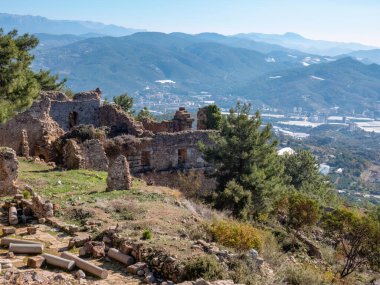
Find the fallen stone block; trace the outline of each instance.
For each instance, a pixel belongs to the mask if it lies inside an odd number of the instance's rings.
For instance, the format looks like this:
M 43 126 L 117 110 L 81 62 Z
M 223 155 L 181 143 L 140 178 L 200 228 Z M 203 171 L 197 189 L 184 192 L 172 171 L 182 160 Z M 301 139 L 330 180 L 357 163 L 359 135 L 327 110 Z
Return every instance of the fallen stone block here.
M 122 253 L 118 250 L 114 248 L 113 248 L 109 249 L 107 256 L 122 263 L 128 266 L 133 265 L 135 261 L 134 258 L 128 255 Z
M 43 224 L 47 223 L 46 222 L 46 218 L 39 218 L 38 221 L 38 223 Z
M 38 254 L 42 253 L 44 247 L 43 244 L 20 244 L 10 243 L 9 247 L 9 251 L 14 252 L 12 253 L 31 254 Z
M 33 227 L 27 227 L 27 233 L 30 235 L 36 234 L 37 230 L 37 228 Z
M 0 244 L 3 246 L 9 246 L 11 243 L 16 244 L 42 244 L 39 242 L 27 240 L 24 240 L 12 238 L 4 237 L 6 238 L 2 238 Z
M 62 268 L 66 270 L 73 270 L 75 266 L 75 262 L 72 260 L 64 259 L 64 258 L 49 254 L 45 253 L 41 255 L 43 256 L 41 257 L 45 258 L 45 259 L 48 264 Z
M 133 251 L 133 247 L 131 245 L 124 243 L 122 243 L 119 249 L 121 253 L 123 253 L 127 255 L 131 255 L 132 251 Z
M 12 227 L 5 227 L 2 229 L 3 235 L 8 235 L 15 234 L 16 232 L 16 228 Z
M 138 263 L 131 265 L 127 267 L 127 272 L 132 274 L 137 275 L 138 271 L 140 270 L 144 270 L 147 265 L 145 264 L 147 263 L 142 262 L 138 262 Z
M 84 279 L 86 278 L 86 274 L 81 270 L 78 270 L 75 274 L 76 279 L 81 280 L 79 279 Z
M 43 264 L 45 262 L 45 258 L 41 256 L 36 256 L 32 257 L 29 257 L 27 262 L 27 266 L 33 268 L 40 268 Z
M 12 225 L 17 225 L 18 223 L 17 211 L 16 207 L 13 206 L 9 208 L 9 224 Z
M 105 256 L 105 244 L 104 242 L 94 241 L 87 241 L 81 249 L 81 254 L 79 255 L 90 255 L 94 258 L 100 258 Z
M 80 236 L 77 236 L 70 239 L 68 247 L 70 248 L 77 247 L 82 247 L 87 242 L 91 239 L 89 235 L 84 235 Z
M 107 278 L 108 274 L 108 271 L 97 266 L 74 255 L 66 252 L 65 252 L 61 254 L 61 258 L 72 260 L 74 261 L 76 266 L 79 268 L 92 274 L 103 279 Z
M 24 198 L 23 194 L 16 194 L 14 197 L 14 199 L 20 201 Z

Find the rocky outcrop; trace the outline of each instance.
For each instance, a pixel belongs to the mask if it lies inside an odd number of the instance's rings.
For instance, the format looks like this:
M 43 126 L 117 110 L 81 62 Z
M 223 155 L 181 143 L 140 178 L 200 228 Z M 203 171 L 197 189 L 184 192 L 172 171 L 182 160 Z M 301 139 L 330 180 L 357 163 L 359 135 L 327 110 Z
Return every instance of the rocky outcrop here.
M 19 165 L 17 159 L 15 151 L 9 148 L 0 148 L 0 196 L 3 196 L 15 194 L 17 189 L 16 182 L 18 175 L 18 169 Z
M 132 185 L 132 178 L 130 173 L 129 166 L 128 162 L 125 156 L 121 155 L 110 165 L 110 166 L 108 170 L 107 187 L 107 191 L 120 190 L 127 190 L 131 189 Z

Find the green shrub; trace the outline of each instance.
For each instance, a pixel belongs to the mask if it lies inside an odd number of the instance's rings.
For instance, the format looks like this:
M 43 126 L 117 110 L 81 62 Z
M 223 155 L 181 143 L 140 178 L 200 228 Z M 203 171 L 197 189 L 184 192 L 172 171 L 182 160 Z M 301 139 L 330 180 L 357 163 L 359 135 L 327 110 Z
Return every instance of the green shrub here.
M 151 230 L 147 229 L 143 232 L 142 237 L 143 240 L 148 240 L 152 239 L 153 234 L 152 234 Z
M 227 276 L 226 270 L 222 266 L 216 259 L 214 256 L 207 255 L 201 256 L 196 258 L 189 261 L 185 264 L 185 278 L 188 280 L 195 280 L 199 278 L 203 278 L 206 280 L 211 281 L 225 279 Z
M 234 258 L 230 263 L 229 266 L 231 270 L 230 277 L 236 284 L 241 284 L 252 285 L 261 284 L 257 282 L 261 281 L 260 280 L 260 276 L 258 272 L 257 273 L 257 268 L 256 263 L 245 255 L 242 256 L 238 258 Z
M 220 244 L 241 251 L 245 251 L 254 248 L 259 250 L 261 243 L 260 235 L 257 229 L 252 226 L 248 224 L 234 221 L 224 221 L 220 220 L 214 222 L 210 225 L 209 230 L 211 233 L 214 240 Z
M 320 218 L 320 214 L 319 205 L 317 201 L 311 198 L 310 198 L 303 194 L 295 192 L 289 196 L 289 207 L 288 214 L 289 218 L 288 225 L 297 230 L 308 226 L 312 226 L 316 224 Z
M 291 265 L 293 266 L 286 267 L 284 271 L 283 272 L 284 276 L 283 278 L 286 283 L 286 284 L 293 285 L 318 285 L 329 284 L 324 279 L 321 273 L 310 267 L 306 266 L 301 266 Z
M 31 197 L 31 193 L 29 191 L 25 190 L 24 192 L 23 190 L 23 195 L 24 199 L 30 199 Z
M 70 207 L 72 208 L 68 208 L 65 215 L 67 219 L 78 223 L 83 224 L 89 219 L 93 218 L 95 215 L 95 211 L 91 209 L 82 208 L 78 207 Z

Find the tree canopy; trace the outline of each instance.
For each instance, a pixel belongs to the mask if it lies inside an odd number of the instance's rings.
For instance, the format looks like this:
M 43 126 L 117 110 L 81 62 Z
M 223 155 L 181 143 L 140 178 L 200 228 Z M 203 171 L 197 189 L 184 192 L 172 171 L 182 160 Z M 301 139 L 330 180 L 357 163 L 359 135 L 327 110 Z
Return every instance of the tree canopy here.
M 238 205 L 242 202 L 247 203 L 244 207 L 240 206 L 245 211 L 249 210 L 247 216 L 253 217 L 265 212 L 268 207 L 268 198 L 284 185 L 283 180 L 283 176 L 284 168 L 277 154 L 277 141 L 272 137 L 271 126 L 267 125 L 262 129 L 262 121 L 258 112 L 252 116 L 250 114 L 251 106 L 246 104 L 237 104 L 236 108 L 230 110 L 230 114 L 222 119 L 219 133 L 212 138 L 214 143 L 210 146 L 202 146 L 201 148 L 204 153 L 205 159 L 214 166 L 214 171 L 212 175 L 216 178 L 218 184 L 216 202 L 217 206 L 222 207 L 227 203 L 234 203 L 233 200 L 226 201 L 225 196 L 231 195 L 225 191 L 231 192 L 231 189 L 238 189 L 239 194 Z M 230 181 L 234 181 L 234 185 L 229 185 L 228 189 L 225 188 Z M 236 185 L 240 185 L 246 194 Z M 231 207 L 236 209 L 236 205 Z
M 155 119 L 152 113 L 149 111 L 147 107 L 145 107 L 141 110 L 140 110 L 136 117 L 137 120 L 140 121 L 149 120 L 153 120 Z
M 132 112 L 133 102 L 133 98 L 131 97 L 126 93 L 113 97 L 113 99 L 114 103 L 121 107 L 123 111 L 130 113 L 134 113 Z
M 58 81 L 58 76 L 51 76 L 48 71 L 40 71 L 36 73 L 31 69 L 31 64 L 34 58 L 30 51 L 38 45 L 38 39 L 32 35 L 26 34 L 19 36 L 16 29 L 8 33 L 4 33 L 0 28 L 0 122 L 3 122 L 16 113 L 29 106 L 38 96 L 40 90 L 56 90 L 62 88 L 65 81 Z
M 343 254 L 345 261 L 340 273 L 340 277 L 344 278 L 361 266 L 367 265 L 375 269 L 380 269 L 380 223 L 368 216 L 345 209 L 338 209 L 330 213 L 326 213 L 323 218 L 322 226 L 330 237 L 335 240 L 337 249 Z
M 206 122 L 206 129 L 214 129 L 216 130 L 220 128 L 222 120 L 222 116 L 220 108 L 215 104 L 212 104 L 202 108 L 205 111 L 207 119 Z
M 284 165 L 284 173 L 288 178 L 288 186 L 293 187 L 297 190 L 306 194 L 316 199 L 321 203 L 327 205 L 331 205 L 337 201 L 336 193 L 332 189 L 331 185 L 326 177 L 320 174 L 318 168 L 318 164 L 314 156 L 309 151 L 303 150 L 298 150 L 293 154 L 287 154 L 282 157 Z

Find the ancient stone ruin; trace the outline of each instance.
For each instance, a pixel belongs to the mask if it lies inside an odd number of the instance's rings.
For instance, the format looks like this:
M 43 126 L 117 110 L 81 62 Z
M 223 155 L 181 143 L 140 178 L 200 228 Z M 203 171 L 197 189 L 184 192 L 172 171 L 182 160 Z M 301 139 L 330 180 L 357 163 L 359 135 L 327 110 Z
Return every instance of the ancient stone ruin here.
M 16 182 L 18 175 L 18 163 L 15 151 L 9 148 L 4 148 L 0 147 L 0 196 L 3 196 L 15 194 L 17 190 Z
M 172 120 L 158 122 L 149 120 L 139 122 L 115 105 L 102 103 L 100 89 L 92 91 L 78 93 L 72 99 L 60 92 L 42 92 L 39 101 L 35 102 L 28 110 L 0 125 L 0 146 L 5 146 L 14 149 L 17 155 L 27 157 L 38 157 L 47 162 L 52 162 L 69 169 L 89 169 L 107 171 L 110 161 L 114 161 L 120 155 L 124 155 L 129 163 L 130 172 L 134 174 L 153 171 L 158 172 L 180 169 L 203 169 L 207 166 L 198 147 L 199 142 L 210 143 L 209 135 L 212 131 L 191 129 L 194 120 L 184 107 L 177 110 Z M 82 126 L 90 126 L 95 129 L 98 135 L 91 134 L 85 131 L 77 131 Z
M 128 162 L 125 156 L 121 155 L 110 165 L 110 166 L 108 170 L 107 187 L 107 191 L 118 190 L 127 190 L 131 189 L 132 185 L 132 178 L 131 176 Z

